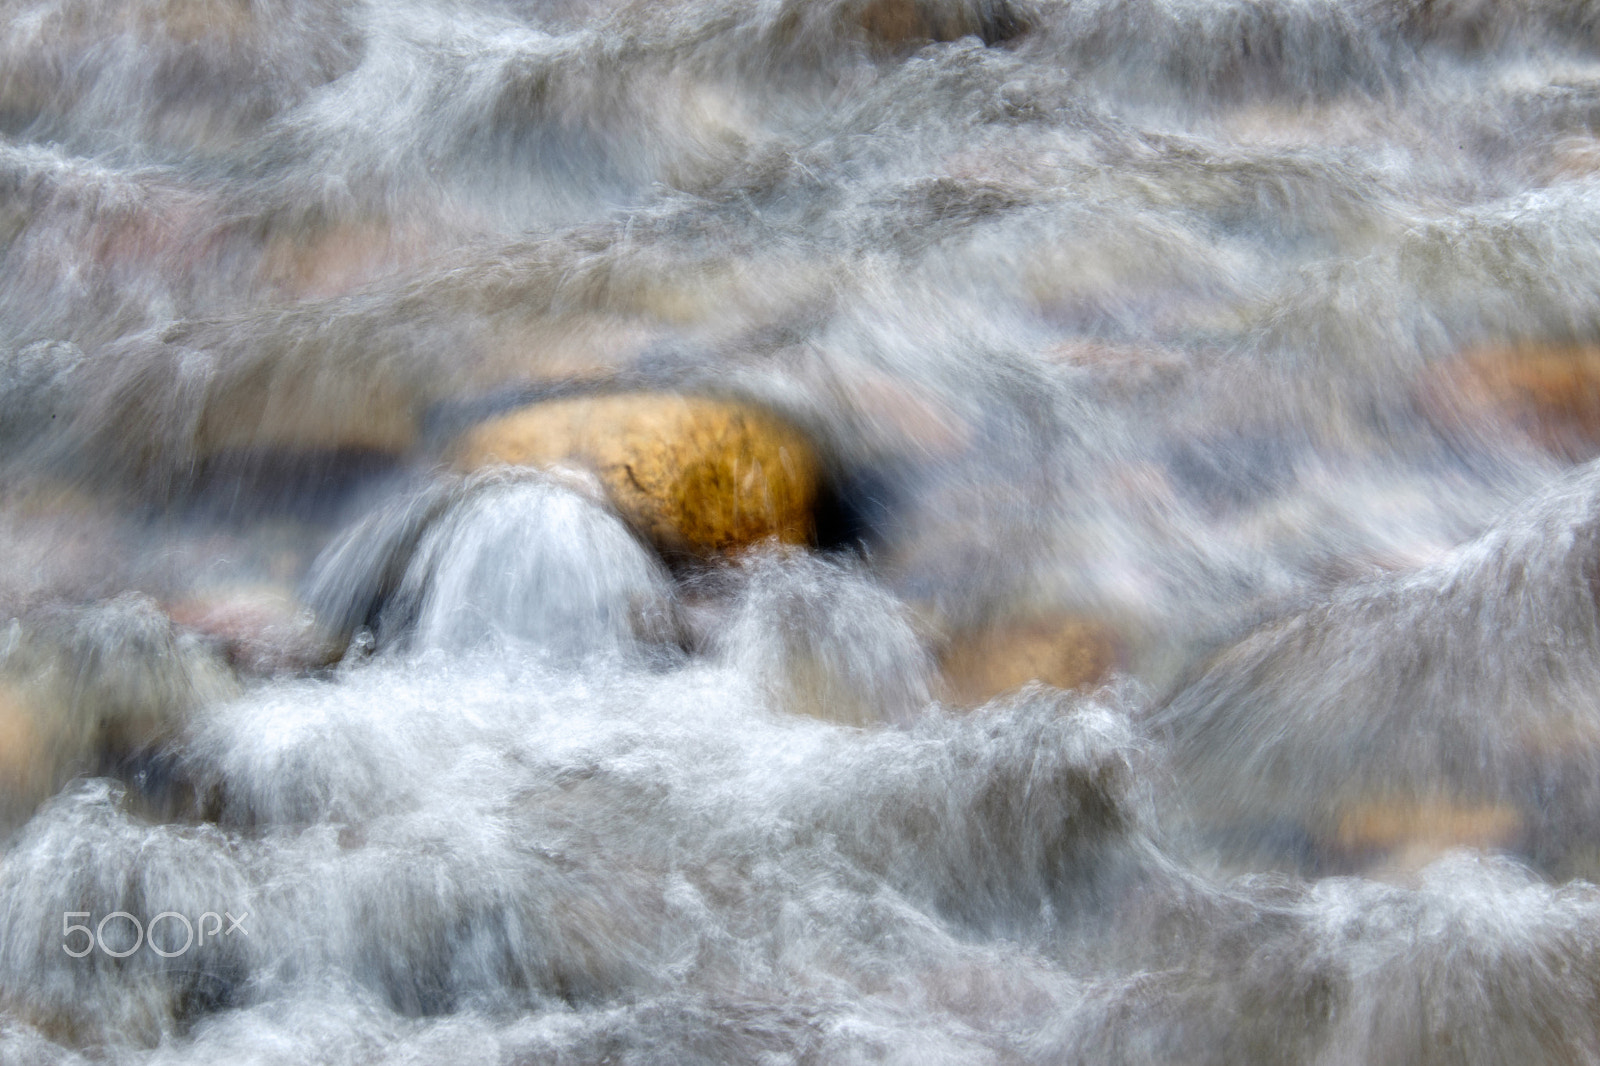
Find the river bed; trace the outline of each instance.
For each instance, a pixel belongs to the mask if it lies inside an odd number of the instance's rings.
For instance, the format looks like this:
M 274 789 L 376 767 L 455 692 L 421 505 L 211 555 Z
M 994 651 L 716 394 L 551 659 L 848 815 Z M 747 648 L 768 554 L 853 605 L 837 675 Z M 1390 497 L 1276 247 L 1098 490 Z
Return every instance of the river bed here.
M 0 1053 L 4 1063 L 1572 1063 L 1600 1061 L 1600 11 L 1560 0 L 16 0 L 0 7 Z

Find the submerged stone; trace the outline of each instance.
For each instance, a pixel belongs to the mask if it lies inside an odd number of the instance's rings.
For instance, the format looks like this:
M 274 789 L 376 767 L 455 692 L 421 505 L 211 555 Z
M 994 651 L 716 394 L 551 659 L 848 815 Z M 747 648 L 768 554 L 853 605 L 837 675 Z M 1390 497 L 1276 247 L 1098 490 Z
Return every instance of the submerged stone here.
M 1524 815 L 1510 805 L 1456 800 L 1443 796 L 1413 798 L 1376 796 L 1352 803 L 1339 811 L 1332 839 L 1319 842 L 1326 850 L 1354 867 L 1383 860 L 1395 871 L 1415 871 L 1453 848 L 1500 850 L 1516 847 L 1523 837 Z
M 850 726 L 867 726 L 912 720 L 929 705 L 932 662 L 906 608 L 862 566 L 807 551 L 750 552 L 737 566 L 735 579 L 743 583 L 726 624 L 709 641 L 719 660 L 733 667 L 763 692 L 772 707 Z
M 110 773 L 173 734 L 195 707 L 236 694 L 237 688 L 227 667 L 202 644 L 176 628 L 154 602 L 139 594 L 128 594 L 92 607 L 44 607 L 12 620 L 8 632 L 0 636 L 0 829 L 15 828 L 41 803 L 77 773 Z
M 326 643 L 317 639 L 309 612 L 286 590 L 272 585 L 241 585 L 205 590 L 167 605 L 167 612 L 176 625 L 194 633 L 220 653 L 233 668 L 244 676 L 266 677 L 301 673 L 330 664 L 331 652 Z
M 1151 716 L 1157 731 L 1170 741 L 1182 801 L 1204 833 L 1235 859 L 1279 861 L 1247 827 L 1280 824 L 1299 825 L 1314 844 L 1314 853 L 1290 863 L 1323 870 L 1399 861 L 1456 846 L 1514 850 L 1549 874 L 1573 873 L 1596 841 L 1600 812 L 1600 622 L 1592 576 L 1600 553 L 1600 484 L 1593 463 L 1516 508 L 1483 536 L 1418 569 L 1380 575 L 1339 588 L 1324 600 L 1261 626 L 1215 656 Z
M 1004 0 L 981 2 L 953 2 L 937 0 L 867 0 L 846 10 L 845 19 L 859 29 L 876 48 L 891 51 L 905 51 L 933 42 L 952 42 L 968 36 L 980 37 L 986 44 L 1004 43 L 1026 32 L 1029 22 L 1017 8 Z
M 1446 430 L 1513 431 L 1558 457 L 1578 462 L 1600 454 L 1600 345 L 1520 343 L 1478 348 L 1434 369 L 1422 384 L 1421 405 Z
M 1102 622 L 1067 614 L 1045 614 L 1006 620 L 988 626 L 965 630 L 953 636 L 940 659 L 948 695 L 958 703 L 975 706 L 1036 680 L 1060 689 L 1088 689 L 1104 681 L 1122 658 L 1121 643 L 1113 631 Z

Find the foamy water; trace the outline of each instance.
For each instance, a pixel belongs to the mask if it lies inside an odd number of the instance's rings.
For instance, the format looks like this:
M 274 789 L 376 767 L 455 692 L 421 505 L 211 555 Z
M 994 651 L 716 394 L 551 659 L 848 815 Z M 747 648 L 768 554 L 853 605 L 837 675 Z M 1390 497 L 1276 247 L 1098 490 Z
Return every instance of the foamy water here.
M 601 0 L 18 0 L 0 11 L 0 1060 L 8 1062 L 1102 1063 L 1591 1062 L 1600 1051 L 1600 467 L 1600 356 L 1600 16 L 1584 4 L 1182 0 L 724 0 L 618 3 Z M 815 547 L 766 545 L 713 564 L 644 539 L 583 471 L 462 470 L 461 435 L 525 405 L 617 394 L 708 397 L 775 414 L 813 444 L 822 473 Z M 1036 684 L 972 700 L 958 677 L 1063 620 L 1112 667 L 1077 692 Z

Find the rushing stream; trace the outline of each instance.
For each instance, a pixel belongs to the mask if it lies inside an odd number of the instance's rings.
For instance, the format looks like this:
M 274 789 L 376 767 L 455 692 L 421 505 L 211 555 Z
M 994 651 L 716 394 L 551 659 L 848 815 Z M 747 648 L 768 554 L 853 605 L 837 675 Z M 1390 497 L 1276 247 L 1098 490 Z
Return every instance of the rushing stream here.
M 1600 6 L 1580 0 L 5 0 L 0 3 L 0 1064 L 1600 1063 Z

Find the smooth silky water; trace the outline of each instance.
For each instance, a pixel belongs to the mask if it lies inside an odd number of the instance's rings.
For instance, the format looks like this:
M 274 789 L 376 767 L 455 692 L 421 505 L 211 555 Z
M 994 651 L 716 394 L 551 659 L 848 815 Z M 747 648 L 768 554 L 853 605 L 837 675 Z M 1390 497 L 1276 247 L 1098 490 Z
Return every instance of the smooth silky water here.
M 1580 1063 L 1600 1055 L 1600 453 L 1600 6 L 1561 0 L 9 0 L 0 11 L 0 1063 Z M 781 417 L 818 455 L 815 540 L 699 555 L 655 544 L 614 508 L 604 470 L 465 468 L 461 434 L 522 407 L 611 396 L 712 398 Z M 1101 657 L 1076 688 L 970 682 L 1055 620 Z

